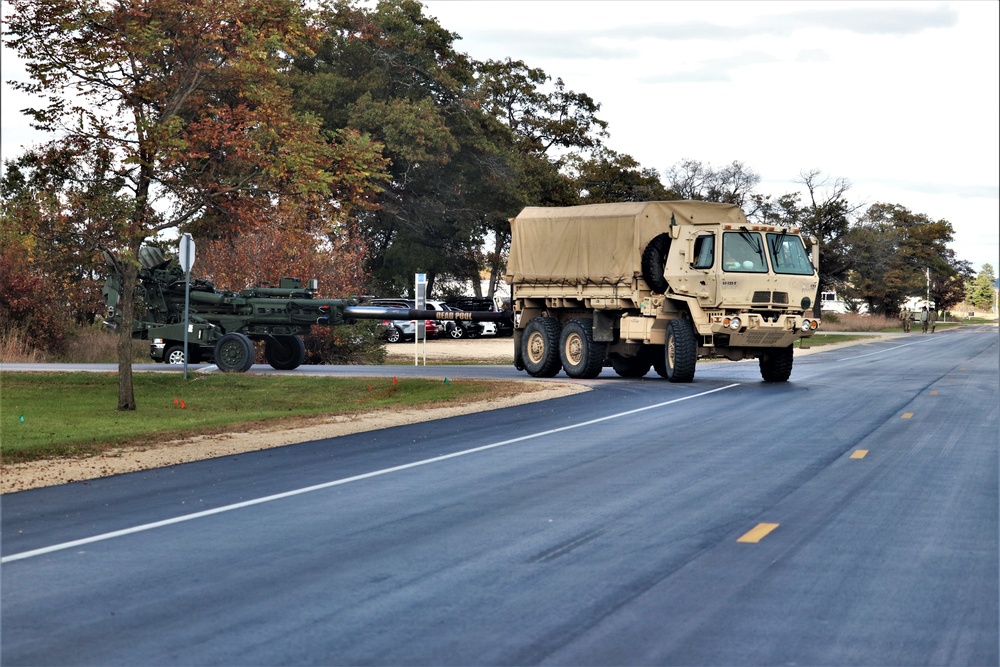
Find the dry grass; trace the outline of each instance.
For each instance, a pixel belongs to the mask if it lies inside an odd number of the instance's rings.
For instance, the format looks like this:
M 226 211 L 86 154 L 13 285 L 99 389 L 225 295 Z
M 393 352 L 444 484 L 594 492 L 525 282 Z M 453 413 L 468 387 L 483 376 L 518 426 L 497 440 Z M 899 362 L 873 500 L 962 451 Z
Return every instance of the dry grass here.
M 26 337 L 20 331 L 5 331 L 0 334 L 0 362 L 11 363 L 39 363 L 44 361 L 44 354 L 30 345 Z
M 97 327 L 83 327 L 71 333 L 65 354 L 56 355 L 39 350 L 31 346 L 27 337 L 20 331 L 7 331 L 0 333 L 0 363 L 51 363 L 56 362 L 79 363 L 117 363 L 117 334 Z M 133 351 L 132 358 L 135 363 L 150 363 L 148 341 L 137 340 L 132 342 Z
M 882 331 L 901 327 L 900 321 L 895 318 L 890 319 L 882 315 L 863 315 L 851 313 L 844 314 L 830 313 L 823 313 L 821 330 L 826 332 L 835 331 L 866 332 Z

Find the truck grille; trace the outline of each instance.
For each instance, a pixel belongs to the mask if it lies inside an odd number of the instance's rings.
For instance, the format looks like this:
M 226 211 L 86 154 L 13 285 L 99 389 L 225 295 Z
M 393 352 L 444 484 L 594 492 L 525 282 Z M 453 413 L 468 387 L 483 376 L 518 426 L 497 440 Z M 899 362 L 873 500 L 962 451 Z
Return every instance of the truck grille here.
M 757 304 L 765 304 L 769 303 L 780 304 L 788 304 L 788 292 L 755 291 L 752 298 L 752 303 Z
M 748 345 L 761 346 L 769 346 L 779 342 L 786 334 L 782 332 L 771 332 L 751 331 L 747 333 L 746 341 Z

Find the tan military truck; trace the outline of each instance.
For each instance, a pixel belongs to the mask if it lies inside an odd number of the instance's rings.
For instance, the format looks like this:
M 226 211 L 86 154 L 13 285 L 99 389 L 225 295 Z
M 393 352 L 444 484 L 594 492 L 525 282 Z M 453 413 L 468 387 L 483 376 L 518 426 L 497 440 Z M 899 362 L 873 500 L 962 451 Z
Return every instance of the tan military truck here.
M 595 378 L 608 363 L 622 377 L 643 377 L 651 368 L 672 382 L 691 382 L 698 358 L 758 359 L 764 381 L 785 382 L 792 371 L 794 342 L 812 335 L 820 324 L 809 312 L 818 291 L 818 258 L 816 243 L 811 256 L 798 229 L 750 224 L 736 205 L 688 201 L 668 201 L 582 205 L 570 207 L 527 207 L 512 222 L 512 241 L 505 279 L 511 286 L 515 320 L 515 366 L 535 377 L 552 377 L 562 369 L 572 378 Z

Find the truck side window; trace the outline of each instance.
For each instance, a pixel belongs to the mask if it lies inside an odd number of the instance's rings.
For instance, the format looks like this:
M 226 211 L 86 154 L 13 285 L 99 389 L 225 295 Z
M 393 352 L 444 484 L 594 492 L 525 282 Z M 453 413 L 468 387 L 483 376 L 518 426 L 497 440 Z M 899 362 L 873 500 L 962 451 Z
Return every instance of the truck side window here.
M 704 235 L 696 237 L 694 245 L 694 261 L 691 268 L 702 269 L 707 269 L 712 267 L 714 263 L 714 235 Z

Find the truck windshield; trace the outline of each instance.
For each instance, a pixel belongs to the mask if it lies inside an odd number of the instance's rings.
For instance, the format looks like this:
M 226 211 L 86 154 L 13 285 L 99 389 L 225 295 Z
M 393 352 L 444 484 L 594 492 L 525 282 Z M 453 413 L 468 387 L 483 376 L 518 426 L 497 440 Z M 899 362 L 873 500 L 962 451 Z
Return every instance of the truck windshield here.
M 724 232 L 723 237 L 723 269 L 728 272 L 761 273 L 768 273 L 768 268 L 765 258 L 762 240 L 759 233 L 744 231 L 738 232 Z
M 784 233 L 767 233 L 767 243 L 772 265 L 775 273 L 782 274 L 813 275 L 814 270 L 805 249 L 801 236 Z

